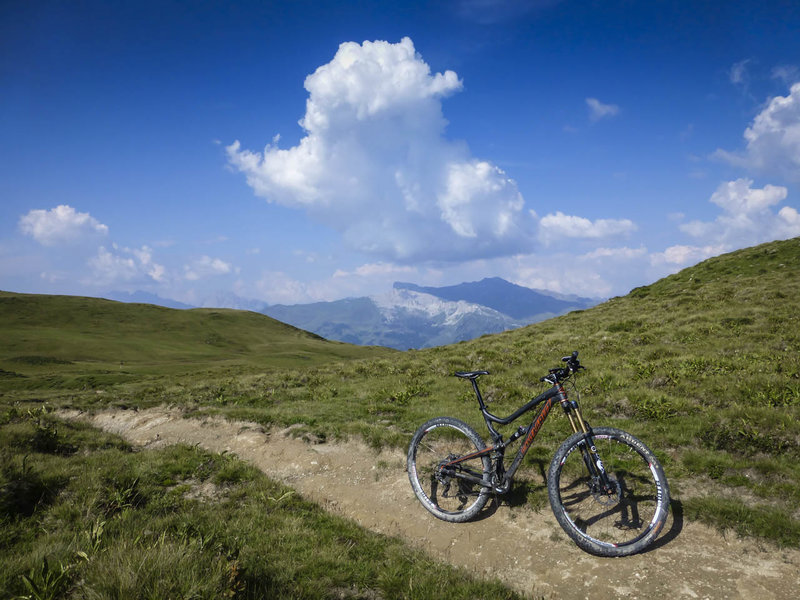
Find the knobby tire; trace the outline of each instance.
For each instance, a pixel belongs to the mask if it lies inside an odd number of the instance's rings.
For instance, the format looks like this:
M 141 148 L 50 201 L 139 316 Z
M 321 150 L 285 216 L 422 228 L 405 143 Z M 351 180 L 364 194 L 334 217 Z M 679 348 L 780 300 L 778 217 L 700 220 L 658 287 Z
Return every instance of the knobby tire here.
M 483 508 L 491 497 L 489 488 L 464 478 L 465 475 L 488 481 L 490 477 L 491 463 L 489 456 L 484 455 L 461 461 L 460 458 L 485 450 L 486 446 L 478 433 L 466 423 L 452 417 L 438 417 L 428 421 L 419 428 L 412 438 L 407 455 L 407 471 L 414 493 L 425 508 L 435 516 L 445 521 L 459 523 L 473 519 Z
M 602 427 L 593 429 L 591 438 L 613 487 L 614 492 L 602 491 L 597 478 L 590 475 L 585 461 L 591 456 L 583 433 L 575 433 L 561 445 L 554 456 L 548 471 L 548 490 L 551 506 L 559 524 L 576 544 L 587 552 L 600 556 L 617 557 L 640 552 L 652 544 L 666 522 L 669 505 L 669 488 L 662 466 L 649 448 L 634 436 L 615 428 Z

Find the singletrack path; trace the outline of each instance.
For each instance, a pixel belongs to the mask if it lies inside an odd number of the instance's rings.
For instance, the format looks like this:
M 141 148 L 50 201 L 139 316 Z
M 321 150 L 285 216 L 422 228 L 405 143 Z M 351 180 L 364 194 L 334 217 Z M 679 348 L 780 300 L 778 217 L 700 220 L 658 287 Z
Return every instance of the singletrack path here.
M 424 510 L 414 496 L 406 475 L 404 452 L 396 450 L 377 452 L 357 442 L 312 444 L 293 438 L 290 430 L 268 431 L 255 424 L 229 422 L 221 418 L 184 419 L 179 408 L 161 408 L 137 411 L 131 410 L 104 411 L 93 415 L 65 410 L 61 416 L 85 421 L 146 448 L 178 443 L 200 446 L 214 452 L 230 451 L 332 512 L 348 518 L 373 531 L 398 537 L 437 558 L 475 573 L 499 577 L 504 583 L 524 594 L 551 599 L 622 598 L 796 599 L 800 594 L 800 549 L 781 550 L 752 540 L 740 541 L 734 534 L 724 536 L 698 523 L 683 523 L 672 515 L 655 549 L 636 556 L 612 559 L 594 557 L 579 550 L 564 534 L 547 506 L 537 513 L 525 507 L 499 506 L 484 519 L 465 524 L 451 524 L 438 520 Z

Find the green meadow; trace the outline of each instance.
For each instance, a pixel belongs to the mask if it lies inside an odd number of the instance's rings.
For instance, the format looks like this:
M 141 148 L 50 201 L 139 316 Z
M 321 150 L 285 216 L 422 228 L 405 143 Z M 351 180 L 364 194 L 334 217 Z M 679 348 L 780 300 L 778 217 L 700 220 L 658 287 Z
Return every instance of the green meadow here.
M 223 310 L 177 310 L 83 298 L 0 293 L 0 591 L 1 597 L 432 598 L 447 585 L 448 597 L 514 598 L 514 594 L 495 582 L 480 581 L 322 511 L 236 459 L 186 447 L 136 452 L 117 437 L 59 420 L 53 412 L 60 408 L 100 409 L 181 405 L 192 415 L 217 415 L 282 427 L 323 439 L 361 438 L 374 447 L 405 447 L 417 425 L 433 416 L 448 413 L 485 431 L 469 386 L 451 376 L 455 370 L 488 369 L 480 384 L 493 412 L 504 415 L 544 389 L 539 378 L 575 349 L 588 369 L 575 380 L 589 423 L 624 428 L 643 440 L 659 455 L 671 483 L 674 513 L 753 540 L 788 547 L 800 546 L 800 238 L 762 245 L 714 258 L 598 306 L 513 331 L 444 347 L 403 352 L 333 343 L 255 313 Z M 569 431 L 565 417 L 554 410 L 527 458 L 528 470 L 537 474 Z M 534 477 L 519 481 L 517 491 L 534 509 L 547 505 L 544 483 Z

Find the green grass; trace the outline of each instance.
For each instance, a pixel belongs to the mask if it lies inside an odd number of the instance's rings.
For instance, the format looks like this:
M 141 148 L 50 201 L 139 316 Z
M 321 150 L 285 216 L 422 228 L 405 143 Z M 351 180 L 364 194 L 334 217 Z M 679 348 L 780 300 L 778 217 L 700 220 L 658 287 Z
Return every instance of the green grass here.
M 4 415 L 0 427 L 0 598 L 260 598 L 439 598 L 444 588 L 449 598 L 517 598 L 498 582 L 474 580 L 468 573 L 437 563 L 395 540 L 369 532 L 350 522 L 330 515 L 289 489 L 271 482 L 254 468 L 234 458 L 180 445 L 158 450 L 135 452 L 120 439 L 77 424 L 61 422 L 40 411 Z
M 311 433 L 323 439 L 358 437 L 375 446 L 405 447 L 417 426 L 432 416 L 449 415 L 464 419 L 481 431 L 485 430 L 468 385 L 451 376 L 455 370 L 488 369 L 493 373 L 480 381 L 491 410 L 504 416 L 544 389 L 538 378 L 570 351 L 578 349 L 588 370 L 577 380 L 584 411 L 591 424 L 624 428 L 645 441 L 663 462 L 677 504 L 685 517 L 785 546 L 800 544 L 800 238 L 767 244 L 718 257 L 598 306 L 513 331 L 425 351 L 396 352 L 329 343 L 252 313 L 229 311 L 182 311 L 61 297 L 1 295 L 0 405 L 20 411 L 45 403 L 86 409 L 178 404 L 194 415 L 215 414 L 283 427 L 298 423 L 295 434 Z M 554 410 L 523 467 L 516 494 L 534 508 L 542 509 L 542 472 L 569 429 L 565 419 Z M 54 443 L 42 432 L 40 444 Z
M 254 312 L 214 309 L 177 310 L 142 304 L 128 304 L 85 297 L 32 295 L 0 292 L 0 319 L 3 343 L 0 347 L 0 390 L 74 390 L 97 389 L 108 386 L 141 385 L 142 380 L 195 376 L 200 368 L 206 377 L 287 367 L 308 366 L 360 357 L 390 355 L 393 351 L 382 348 L 366 348 L 326 340 Z

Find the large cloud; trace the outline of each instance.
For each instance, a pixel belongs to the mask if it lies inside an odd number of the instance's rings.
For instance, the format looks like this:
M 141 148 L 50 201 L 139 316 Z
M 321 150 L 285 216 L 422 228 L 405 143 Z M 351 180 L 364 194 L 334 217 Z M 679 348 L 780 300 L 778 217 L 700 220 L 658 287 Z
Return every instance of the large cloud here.
M 800 83 L 796 83 L 790 87 L 790 93 L 787 97 L 779 96 L 772 99 L 744 132 L 747 147 L 745 153 L 733 153 L 718 149 L 715 155 L 733 164 L 761 172 L 781 175 L 791 181 L 800 181 Z
M 505 255 L 526 249 L 532 241 L 536 222 L 532 213 L 524 210 L 524 202 L 514 180 L 494 164 L 471 156 L 465 145 L 446 139 L 441 99 L 463 87 L 454 71 L 433 74 L 407 37 L 395 45 L 384 41 L 342 44 L 331 62 L 320 67 L 304 81 L 308 96 L 305 115 L 300 123 L 306 134 L 294 148 L 280 149 L 274 141 L 260 153 L 242 149 L 238 140 L 227 148 L 230 163 L 243 173 L 256 194 L 276 203 L 305 210 L 313 218 L 339 230 L 350 247 L 380 258 L 403 262 L 417 260 L 457 260 Z

